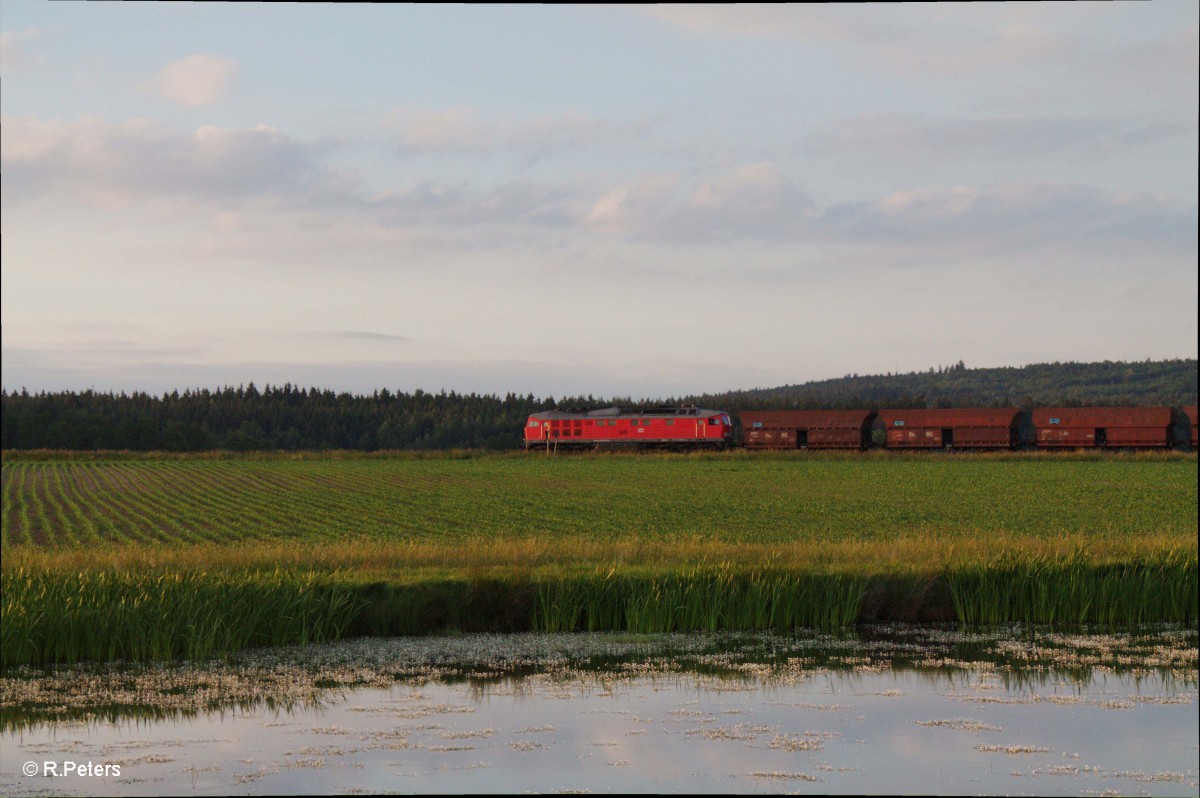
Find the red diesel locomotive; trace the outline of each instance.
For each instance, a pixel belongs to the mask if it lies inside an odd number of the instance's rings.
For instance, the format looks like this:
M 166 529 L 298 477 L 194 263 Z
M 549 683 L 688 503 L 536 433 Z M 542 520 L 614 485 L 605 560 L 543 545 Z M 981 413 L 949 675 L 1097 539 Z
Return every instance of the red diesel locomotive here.
M 591 448 L 704 448 L 721 449 L 733 444 L 733 424 L 728 412 L 690 407 L 667 407 L 650 410 L 632 410 L 613 407 L 594 410 L 552 410 L 530 414 L 524 430 L 524 449 Z

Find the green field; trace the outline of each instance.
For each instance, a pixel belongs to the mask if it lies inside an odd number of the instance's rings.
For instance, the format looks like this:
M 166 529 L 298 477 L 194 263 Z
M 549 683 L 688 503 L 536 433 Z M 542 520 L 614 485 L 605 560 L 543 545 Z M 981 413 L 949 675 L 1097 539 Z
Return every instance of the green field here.
M 72 654 L 45 655 L 48 638 L 73 637 L 74 631 L 47 632 L 27 618 L 61 592 L 57 623 L 70 630 L 80 602 L 113 603 L 143 590 L 174 606 L 170 591 L 219 603 L 251 584 L 265 593 L 237 595 L 249 607 L 325 594 L 332 603 L 327 621 L 296 633 L 299 638 L 460 628 L 719 628 L 845 624 L 861 619 L 958 619 L 965 622 L 1196 620 L 1197 468 L 1196 455 L 943 455 L 759 453 L 552 456 L 532 454 L 174 456 L 5 452 L 3 463 L 3 551 L 5 662 L 72 659 Z M 242 634 L 240 646 L 263 641 L 261 631 Z M 147 646 L 180 653 L 179 640 Z M 256 623 L 272 628 L 269 613 Z M 25 616 L 23 631 L 8 633 Z

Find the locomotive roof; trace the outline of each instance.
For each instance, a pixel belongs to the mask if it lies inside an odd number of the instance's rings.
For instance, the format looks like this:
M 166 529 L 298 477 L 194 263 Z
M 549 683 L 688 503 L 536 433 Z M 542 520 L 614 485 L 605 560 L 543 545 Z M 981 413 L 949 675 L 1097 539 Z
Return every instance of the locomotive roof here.
M 722 414 L 723 411 L 687 406 L 681 407 L 664 407 L 645 409 L 612 407 L 588 410 L 576 409 L 542 411 L 530 414 L 529 419 L 546 420 L 605 418 L 653 417 L 674 418 L 683 416 L 690 417 L 710 417 Z

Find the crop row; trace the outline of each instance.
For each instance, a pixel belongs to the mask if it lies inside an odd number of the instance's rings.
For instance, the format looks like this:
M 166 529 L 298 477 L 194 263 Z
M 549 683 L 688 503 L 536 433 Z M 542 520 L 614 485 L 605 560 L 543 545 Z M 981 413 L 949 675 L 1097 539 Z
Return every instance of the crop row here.
M 229 543 L 257 540 L 341 541 L 355 539 L 453 544 L 514 539 L 695 540 L 762 544 L 829 541 L 972 540 L 1003 534 L 1045 539 L 1084 534 L 1092 540 L 1116 540 L 1139 534 L 1194 541 L 1197 499 L 1196 462 L 1139 460 L 1061 461 L 1031 460 L 915 461 L 730 457 L 595 457 L 561 458 L 499 456 L 469 459 L 317 460 L 6 460 L 3 464 L 2 538 L 5 547 L 78 547 L 102 544 Z

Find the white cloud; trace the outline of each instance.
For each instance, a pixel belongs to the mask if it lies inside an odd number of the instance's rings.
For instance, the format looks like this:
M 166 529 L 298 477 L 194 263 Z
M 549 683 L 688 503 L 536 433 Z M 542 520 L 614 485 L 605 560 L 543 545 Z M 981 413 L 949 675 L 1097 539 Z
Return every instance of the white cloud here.
M 687 183 L 675 176 L 650 174 L 608 191 L 595 202 L 587 218 L 590 228 L 599 233 L 657 240 L 716 240 L 749 236 L 788 237 L 813 205 L 772 162 L 757 162 L 743 165 L 700 181 Z
M 905 162 L 918 158 L 940 163 L 952 158 L 986 162 L 998 159 L 1018 161 L 1034 158 L 1074 156 L 1081 159 L 1110 158 L 1129 153 L 1134 148 L 1194 135 L 1197 117 L 1180 113 L 1151 115 L 1019 116 L 932 119 L 922 115 L 889 111 L 858 115 L 825 125 L 807 137 L 800 150 L 811 157 L 848 155 L 858 162 L 866 159 Z
M 662 216 L 665 207 L 670 203 L 679 183 L 678 178 L 670 175 L 650 174 L 608 191 L 596 201 L 587 217 L 588 224 L 594 231 L 614 235 L 623 236 L 641 234 L 650 220 Z
M 1062 44 L 1063 33 L 1054 30 L 1035 13 L 1013 8 L 949 7 L 945 4 L 888 6 L 884 5 L 794 4 L 718 4 L 696 5 L 679 4 L 648 7 L 645 12 L 678 27 L 698 33 L 723 36 L 787 38 L 817 47 L 828 47 L 851 60 L 904 71 L 975 69 L 1017 63 L 1034 56 L 1051 53 Z
M 940 248 L 948 253 L 972 252 L 978 257 L 1044 248 L 1058 248 L 1078 253 L 1113 254 L 1124 247 L 1130 254 L 1169 254 L 1194 258 L 1196 243 L 1197 208 L 1139 192 L 1110 193 L 1090 186 L 1014 182 L 985 187 L 930 187 L 897 192 L 874 202 L 838 204 L 824 211 L 811 229 L 816 234 L 850 241 L 881 242 L 933 252 Z
M 34 66 L 42 60 L 30 54 L 25 46 L 26 42 L 43 35 L 45 31 L 33 27 L 19 31 L 6 31 L 0 32 L 0 71 L 7 74 Z
M 220 235 L 220 247 L 271 256 L 282 238 L 324 251 L 323 238 L 354 252 L 364 248 L 356 242 L 438 241 L 461 250 L 530 242 L 533 236 L 565 236 L 582 229 L 607 239 L 689 244 L 751 240 L 773 245 L 887 243 L 933 255 L 992 254 L 1056 245 L 1087 253 L 1123 246 L 1178 254 L 1196 250 L 1196 207 L 1141 192 L 1111 193 L 1091 186 L 1029 181 L 981 185 L 912 185 L 887 195 L 820 207 L 775 162 L 747 162 L 720 172 L 688 175 L 652 172 L 612 185 L 588 188 L 570 179 L 551 181 L 510 180 L 486 189 L 431 179 L 373 194 L 325 166 L 323 148 L 300 142 L 267 125 L 238 129 L 204 126 L 190 133 L 138 119 L 115 125 L 93 117 L 66 123 L 6 117 L 0 148 L 7 208 L 35 198 L 64 207 L 81 203 L 112 209 L 140 203 L 176 204 L 181 221 L 202 215 Z
M 588 148 L 620 137 L 644 133 L 650 125 L 644 122 L 621 126 L 577 112 L 550 114 L 533 117 L 485 117 L 473 108 L 465 107 L 443 109 L 407 107 L 395 109 L 386 116 L 385 124 L 396 147 L 404 153 L 461 154 L 489 155 L 504 152 L 515 152 L 528 159 L 538 159 L 562 151 Z
M 453 239 L 458 246 L 472 247 L 527 237 L 531 228 L 556 230 L 574 226 L 587 206 L 575 186 L 514 179 L 486 189 L 432 179 L 421 179 L 410 185 L 369 193 L 361 182 L 345 176 L 325 164 L 326 146 L 300 142 L 265 124 L 246 129 L 204 126 L 190 132 L 139 119 L 114 124 L 93 116 L 67 123 L 27 117 L 4 118 L 0 157 L 5 181 L 2 199 L 6 210 L 34 202 L 63 211 L 82 206 L 114 212 L 139 205 L 184 222 L 207 219 L 206 229 L 219 249 L 266 255 L 299 241 L 312 251 L 329 249 L 324 240 L 359 251 L 366 241 L 385 248 L 399 240 Z M 333 230 L 353 231 L 347 242 Z
M 103 206 L 120 206 L 147 198 L 188 197 L 209 200 L 234 200 L 267 193 L 295 192 L 318 183 L 322 175 L 316 151 L 263 124 L 247 130 L 203 126 L 190 135 L 145 119 L 132 119 L 117 125 L 93 116 L 68 123 L 25 117 L 4 117 L 0 156 L 5 178 L 4 203 L 48 195 L 67 203 L 82 201 Z
M 210 105 L 224 98 L 238 70 L 237 63 L 230 59 L 206 54 L 196 54 L 172 63 L 161 70 L 149 84 L 150 88 L 170 101 L 183 106 L 194 108 Z
M 880 197 L 819 207 L 772 163 L 752 163 L 695 183 L 652 173 L 602 193 L 585 220 L 591 231 L 608 237 L 685 244 L 754 239 L 779 245 L 806 243 L 829 245 L 885 244 L 926 256 L 977 257 L 1048 247 L 1063 247 L 1079 252 L 1101 252 L 1121 247 L 1185 256 L 1196 248 L 1197 207 L 1143 192 L 1110 193 L 1094 187 L 1043 182 L 1011 182 L 985 186 L 917 186 Z
M 674 26 L 702 35 L 787 39 L 835 54 L 839 59 L 891 73 L 919 74 L 950 79 L 962 72 L 1021 67 L 1034 63 L 1069 65 L 1082 57 L 1105 69 L 1139 80 L 1147 75 L 1178 74 L 1178 67 L 1196 63 L 1194 4 L 1159 4 L 1159 20 L 1182 19 L 1181 29 L 1167 33 L 1150 33 L 1113 45 L 1094 33 L 1112 24 L 1121 25 L 1123 14 L 1134 24 L 1145 17 L 1141 10 L 1119 4 L 994 3 L 902 4 L 669 4 L 640 7 L 641 11 Z
M 720 175 L 701 184 L 687 202 L 688 209 L 699 217 L 698 221 L 710 230 L 735 229 L 743 231 L 760 230 L 791 226 L 812 204 L 772 162 L 757 162 L 742 166 L 727 174 Z

